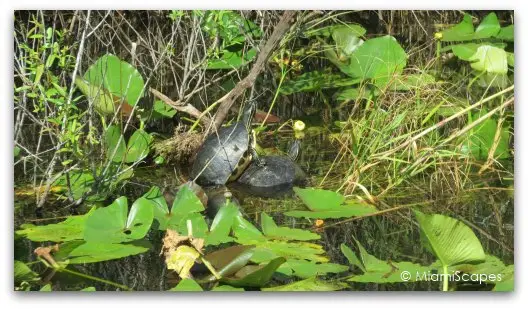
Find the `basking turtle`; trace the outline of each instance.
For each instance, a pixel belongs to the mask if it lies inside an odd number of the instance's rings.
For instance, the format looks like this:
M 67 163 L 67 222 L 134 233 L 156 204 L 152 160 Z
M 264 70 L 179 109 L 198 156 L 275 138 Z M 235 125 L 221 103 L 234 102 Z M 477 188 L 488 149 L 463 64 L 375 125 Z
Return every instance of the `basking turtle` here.
M 258 196 L 271 197 L 277 196 L 290 191 L 294 185 L 303 185 L 306 179 L 306 175 L 302 170 L 295 162 L 298 156 L 300 148 L 300 140 L 296 139 L 293 143 L 288 152 L 288 156 L 263 156 L 260 158 L 264 163 L 262 166 L 252 163 L 243 173 L 237 181 L 242 189 Z
M 260 167 L 262 164 L 258 157 L 253 144 L 255 138 L 251 131 L 250 125 L 256 109 L 255 102 L 250 102 L 244 110 L 242 120 L 229 126 L 223 127 L 216 132 L 207 137 L 203 144 L 198 152 L 191 171 L 191 176 L 199 185 L 223 185 L 238 178 L 243 171 L 253 159 Z

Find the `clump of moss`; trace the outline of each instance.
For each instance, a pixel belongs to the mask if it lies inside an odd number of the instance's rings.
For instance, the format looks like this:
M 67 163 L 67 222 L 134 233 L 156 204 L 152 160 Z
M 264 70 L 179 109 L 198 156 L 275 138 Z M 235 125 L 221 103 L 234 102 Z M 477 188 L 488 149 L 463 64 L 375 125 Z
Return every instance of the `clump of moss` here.
M 179 164 L 183 165 L 191 163 L 194 159 L 193 155 L 196 153 L 202 142 L 203 134 L 194 132 L 183 132 L 178 127 L 171 138 L 154 143 L 153 148 L 156 154 L 166 159 L 166 163 Z

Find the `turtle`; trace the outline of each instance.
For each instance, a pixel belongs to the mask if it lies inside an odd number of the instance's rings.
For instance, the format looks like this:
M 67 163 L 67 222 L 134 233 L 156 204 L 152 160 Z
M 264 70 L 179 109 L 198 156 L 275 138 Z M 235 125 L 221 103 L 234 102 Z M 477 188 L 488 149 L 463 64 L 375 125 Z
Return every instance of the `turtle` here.
M 250 127 L 252 119 L 256 110 L 256 105 L 254 101 L 248 104 L 244 110 L 242 120 L 231 125 L 220 128 L 218 131 L 208 136 L 197 153 L 191 172 L 191 178 L 199 184 L 207 186 L 223 185 L 230 181 L 236 180 L 247 166 L 254 160 L 259 167 L 263 165 L 255 150 L 255 137 Z
M 237 180 L 238 187 L 255 195 L 266 197 L 274 197 L 290 191 L 294 185 L 304 185 L 306 181 L 306 175 L 295 161 L 299 155 L 300 147 L 300 140 L 296 139 L 292 144 L 288 152 L 287 156 L 283 155 L 279 156 L 261 156 L 260 159 L 265 164 L 261 165 L 251 163 Z

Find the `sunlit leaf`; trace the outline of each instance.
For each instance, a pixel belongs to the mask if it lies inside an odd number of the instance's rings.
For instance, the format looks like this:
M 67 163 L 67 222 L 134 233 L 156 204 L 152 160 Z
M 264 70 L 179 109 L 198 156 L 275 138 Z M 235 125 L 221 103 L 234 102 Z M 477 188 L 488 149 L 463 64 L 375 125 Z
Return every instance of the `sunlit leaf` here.
M 14 263 L 14 280 L 15 284 L 18 284 L 24 281 L 29 282 L 35 282 L 39 280 L 41 280 L 40 279 L 37 273 L 33 272 L 26 264 L 20 261 L 15 260 Z
M 482 39 L 489 38 L 498 34 L 501 28 L 499 22 L 498 18 L 494 12 L 493 12 L 484 17 L 484 18 L 479 25 L 475 31 L 475 39 Z
M 441 261 L 443 266 L 450 266 L 465 263 L 476 263 L 484 261 L 485 255 L 482 246 L 480 242 L 472 230 L 467 226 L 461 222 L 453 218 L 437 214 L 427 215 L 415 210 L 414 212 L 419 223 L 422 234 L 428 242 L 434 254 Z
M 507 26 L 500 29 L 499 33 L 495 36 L 497 38 L 505 41 L 509 41 L 513 42 L 514 40 L 514 24 Z
M 340 27 L 335 27 L 332 31 L 332 37 L 336 44 L 339 51 L 348 56 L 357 48 L 365 42 L 359 38 L 363 34 L 354 27 L 342 26 L 338 26 Z
M 88 217 L 92 214 L 95 209 L 92 209 L 89 213 L 79 216 L 72 216 L 61 222 L 60 223 L 37 226 L 30 224 L 25 224 L 21 225 L 22 229 L 17 231 L 16 234 L 23 236 L 33 241 L 40 242 L 44 241 L 63 242 L 74 240 L 83 239 L 85 223 L 86 223 Z
M 472 21 L 472 17 L 468 14 L 465 14 L 463 20 L 458 24 L 441 32 L 441 41 L 447 42 L 454 41 L 461 41 L 472 40 L 474 37 L 474 29 Z
M 84 79 L 88 81 L 92 85 L 99 88 L 107 89 L 111 94 L 124 99 L 125 102 L 131 106 L 134 106 L 142 95 L 144 86 L 144 82 L 142 77 L 138 70 L 133 66 L 126 62 L 121 60 L 115 55 L 108 54 L 101 57 L 92 65 L 88 69 L 84 75 Z
M 122 244 L 112 243 L 86 242 L 71 251 L 68 256 L 70 264 L 75 264 L 92 263 L 122 258 L 129 256 L 147 252 L 151 247 L 145 244 L 135 243 Z
M 127 211 L 128 209 L 126 197 L 120 197 L 114 201 L 111 205 L 95 210 L 93 214 L 86 220 L 86 225 L 84 235 L 84 239 L 89 242 L 117 243 L 129 241 L 143 238 L 146 234 L 150 227 L 153 219 L 153 208 L 151 202 L 143 198 L 136 200 L 132 206 L 127 220 Z
M 353 52 L 350 56 L 350 62 L 347 66 L 344 72 L 353 77 L 365 79 L 370 79 L 384 81 L 388 81 L 391 77 L 400 73 L 406 65 L 407 57 L 406 53 L 393 36 L 385 36 L 372 39 L 366 41 Z
M 489 45 L 483 45 L 478 48 L 476 52 L 473 56 L 468 59 L 471 61 L 471 67 L 476 70 L 481 71 L 492 73 L 501 74 L 507 74 L 507 57 L 506 52 L 502 49 Z

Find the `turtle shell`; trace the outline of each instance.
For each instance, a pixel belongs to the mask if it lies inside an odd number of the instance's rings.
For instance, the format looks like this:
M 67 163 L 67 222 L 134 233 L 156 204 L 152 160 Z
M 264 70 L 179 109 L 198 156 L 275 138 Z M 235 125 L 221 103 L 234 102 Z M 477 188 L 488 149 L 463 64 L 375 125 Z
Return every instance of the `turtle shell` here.
M 260 158 L 265 164 L 264 166 L 260 166 L 254 162 L 250 164 L 248 168 L 241 175 L 237 182 L 255 194 L 263 196 L 274 196 L 291 189 L 294 184 L 301 183 L 305 177 L 304 173 L 296 163 L 287 156 L 264 156 Z
M 225 184 L 233 173 L 236 173 L 242 158 L 246 158 L 250 140 L 248 131 L 243 122 L 238 122 L 232 125 L 220 128 L 217 133 L 209 135 L 198 152 L 191 171 L 191 176 L 199 185 L 221 185 Z

